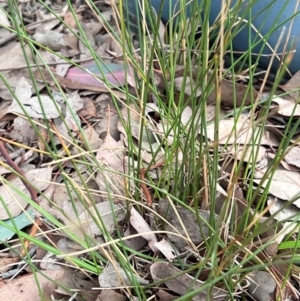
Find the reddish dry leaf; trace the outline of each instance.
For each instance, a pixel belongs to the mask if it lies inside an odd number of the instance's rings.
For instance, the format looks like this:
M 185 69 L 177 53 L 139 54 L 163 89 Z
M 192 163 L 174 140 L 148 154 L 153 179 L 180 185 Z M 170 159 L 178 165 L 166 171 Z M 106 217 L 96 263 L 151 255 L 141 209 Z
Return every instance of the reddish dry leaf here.
M 81 82 L 79 83 L 97 87 L 101 87 L 103 88 L 107 86 L 105 79 L 108 83 L 117 87 L 125 85 L 126 81 L 125 72 L 129 68 L 122 64 L 98 62 L 98 64 L 94 61 L 81 64 L 81 68 L 77 67 L 70 68 L 66 76 L 66 78 L 75 82 Z
M 53 73 L 50 75 L 47 70 L 38 69 L 40 71 L 36 71 L 35 74 L 36 79 L 45 81 L 51 86 L 55 86 L 55 84 L 53 81 L 52 76 L 54 76 L 61 87 L 68 88 L 72 90 L 82 90 L 98 92 L 104 92 L 109 93 L 111 90 L 105 86 L 106 87 L 92 86 L 94 85 L 85 84 L 71 80 Z M 127 99 L 127 94 L 119 91 L 114 91 L 113 94 L 117 97 L 123 99 Z M 40 72 L 42 72 L 42 76 L 41 74 Z

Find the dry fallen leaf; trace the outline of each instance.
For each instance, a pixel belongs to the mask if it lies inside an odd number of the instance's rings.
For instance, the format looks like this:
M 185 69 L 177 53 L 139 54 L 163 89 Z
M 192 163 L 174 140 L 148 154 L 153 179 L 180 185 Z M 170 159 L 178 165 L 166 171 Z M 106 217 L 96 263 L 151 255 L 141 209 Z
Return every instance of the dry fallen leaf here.
M 279 107 L 278 114 L 289 117 L 292 116 L 297 117 L 295 116 L 300 116 L 300 105 L 298 104 L 293 100 L 287 100 L 282 98 L 276 97 L 272 99 L 272 102 L 274 102 L 279 105 Z
M 77 23 L 82 20 L 82 16 L 78 14 L 74 14 L 71 12 L 67 12 L 64 17 L 64 20 L 67 27 L 75 29 L 77 28 Z
M 32 90 L 31 92 L 32 87 L 27 81 L 24 77 L 21 77 L 16 88 L 15 94 L 17 98 L 13 100 L 12 104 L 8 107 L 7 113 L 14 113 L 25 114 L 22 106 L 26 111 L 27 115 L 33 118 L 48 118 L 50 119 L 59 117 L 60 112 L 57 109 L 52 99 L 47 95 L 41 95 L 38 97 L 36 96 L 32 97 Z M 19 105 L 19 101 L 23 105 L 21 106 Z M 59 107 L 59 104 L 55 104 Z
M 12 268 L 12 264 L 15 263 L 16 263 L 20 260 L 19 259 L 18 257 L 9 257 L 9 255 L 6 256 L 8 257 L 4 257 L 0 258 L 0 274 L 4 273 Z
M 187 274 L 182 274 L 182 271 L 167 263 L 162 262 L 158 262 L 151 265 L 150 270 L 152 277 L 154 281 L 163 281 L 162 283 L 168 287 L 168 289 L 180 295 L 181 296 L 200 287 L 204 282 L 198 280 Z M 210 287 L 211 295 L 208 296 L 207 290 L 203 290 L 194 296 L 191 300 L 196 301 L 219 300 L 217 301 L 227 300 L 228 293 L 224 290 L 220 289 L 216 287 Z M 178 275 L 177 277 L 170 280 L 163 280 L 166 278 L 173 277 L 175 276 Z
M 107 134 L 103 143 L 97 153 L 96 157 L 99 162 L 103 167 L 103 169 L 97 173 L 97 182 L 99 186 L 100 190 L 107 191 L 108 186 L 112 194 L 113 193 L 121 196 L 125 195 L 124 180 L 124 176 L 121 174 L 124 174 L 124 146 L 119 140 L 118 142 L 114 139 L 108 134 Z
M 132 283 L 129 279 L 127 275 L 129 271 L 125 272 L 123 268 L 121 268 L 119 263 L 118 262 L 114 262 L 114 264 L 109 263 L 108 265 L 99 276 L 98 281 L 99 279 L 99 283 L 102 288 L 108 288 L 124 286 L 128 286 L 132 285 Z M 135 280 L 136 281 L 142 285 L 146 285 L 150 282 L 136 275 L 132 274 L 130 274 Z
M 268 206 L 270 214 L 271 214 L 272 218 L 279 221 L 289 221 L 287 220 L 293 221 L 297 221 L 297 223 L 300 219 L 299 215 L 299 211 L 300 211 L 298 207 L 292 204 L 286 207 L 287 203 L 288 202 L 280 200 L 270 195 L 269 194 L 267 201 Z
M 294 74 L 289 81 L 284 84 L 285 85 L 280 85 L 280 88 L 289 93 L 288 95 L 295 99 L 296 101 L 299 96 L 300 82 L 300 70 Z
M 39 288 L 44 286 L 47 283 L 49 283 L 49 278 L 55 280 L 63 276 L 64 270 L 49 270 L 47 271 L 43 271 L 44 277 L 39 273 L 25 275 L 25 276 L 14 279 L 7 283 L 2 282 L 0 285 L 0 300 L 21 301 L 40 301 L 41 299 L 40 292 Z M 39 287 L 37 286 L 37 280 L 39 284 Z
M 248 277 L 252 280 L 250 285 L 247 289 L 248 293 L 256 300 L 261 301 L 272 300 L 276 300 L 276 283 L 274 279 L 269 273 L 262 271 L 257 271 L 248 275 Z
M 285 170 L 283 167 L 279 166 L 274 172 L 271 179 L 267 178 L 262 184 L 260 179 L 262 179 L 264 174 L 268 171 L 268 166 L 264 167 L 258 167 L 256 171 L 255 176 L 254 183 L 261 184 L 263 188 L 269 186 L 269 193 L 281 200 L 285 200 L 289 201 L 294 200 L 293 204 L 300 208 L 300 201 L 298 197 L 300 194 L 300 173 L 297 171 L 293 171 Z
M 130 222 L 131 224 L 142 237 L 148 241 L 148 244 L 154 253 L 158 253 L 158 250 L 155 245 L 156 242 L 157 244 L 157 239 L 150 227 L 140 214 L 137 211 L 134 207 L 132 207 L 130 213 Z
M 64 270 L 64 271 L 63 275 L 59 278 L 58 277 L 57 281 L 60 285 L 54 290 L 58 293 L 68 296 L 73 296 L 74 294 L 75 293 L 69 290 L 75 290 L 83 297 L 78 300 L 93 300 L 97 298 L 98 292 L 97 291 L 93 291 L 93 288 L 98 288 L 97 282 L 96 281 L 92 281 L 89 278 L 86 280 L 83 274 L 77 273 L 72 272 L 74 271 L 68 270 Z
M 284 155 L 284 160 L 289 164 L 298 167 L 300 167 L 300 148 L 295 146 L 288 149 L 285 156 Z
M 147 245 L 147 240 L 140 236 L 136 237 L 135 237 L 128 239 L 127 238 L 124 242 L 124 244 L 134 250 L 138 251 L 142 249 L 143 247 Z M 138 233 L 129 222 L 127 229 L 124 233 L 124 237 L 126 237 L 137 234 Z
M 176 253 L 173 246 L 168 241 L 163 238 L 161 241 L 154 243 L 154 247 L 158 249 L 169 261 L 172 261 L 175 257 L 176 259 Z
M 67 45 L 65 41 L 64 40 L 65 35 L 62 33 L 50 30 L 42 32 L 37 32 L 32 36 L 35 41 L 47 47 L 48 47 L 54 51 L 61 51 L 61 49 L 67 47 Z
M 74 231 L 78 237 L 82 238 L 86 235 L 97 239 L 97 241 L 103 243 L 102 233 L 104 226 L 106 234 L 112 234 L 116 229 L 116 224 L 124 219 L 126 215 L 126 211 L 124 207 L 121 203 L 117 204 L 113 204 L 109 201 L 105 201 L 94 205 L 89 208 L 85 210 L 79 215 L 79 219 L 74 218 L 68 221 L 68 225 L 70 225 L 72 231 Z M 101 220 L 99 219 L 99 215 L 101 216 Z
M 119 293 L 113 290 L 107 289 L 103 290 L 102 290 L 100 294 L 96 300 L 95 301 L 126 301 L 129 299 L 126 296 Z
M 197 210 L 201 221 L 204 221 L 199 225 L 197 217 L 192 211 L 186 208 L 178 207 L 174 210 L 167 200 L 161 199 L 159 203 L 158 211 L 160 215 L 170 222 L 171 226 L 167 223 L 165 224 L 164 229 L 165 230 L 175 234 L 178 233 L 187 239 L 184 239 L 179 236 L 167 233 L 169 240 L 174 243 L 175 247 L 182 251 L 186 250 L 186 247 L 190 245 L 197 245 L 204 240 L 203 239 L 209 235 L 209 230 L 208 225 L 210 218 L 210 212 L 203 210 Z M 216 217 L 217 220 L 217 214 Z
M 7 184 L 0 186 L 0 199 L 2 199 L 2 202 L 5 202 L 5 206 L 0 202 L 0 219 L 5 220 L 19 215 L 27 207 L 28 201 L 18 192 L 20 192 L 30 198 L 30 194 L 20 178 L 14 178 Z M 52 168 L 37 168 L 37 169 L 26 172 L 25 176 L 29 183 L 34 183 L 35 188 L 39 191 L 44 191 L 50 184 L 52 173 Z M 8 215 L 7 211 L 10 213 Z

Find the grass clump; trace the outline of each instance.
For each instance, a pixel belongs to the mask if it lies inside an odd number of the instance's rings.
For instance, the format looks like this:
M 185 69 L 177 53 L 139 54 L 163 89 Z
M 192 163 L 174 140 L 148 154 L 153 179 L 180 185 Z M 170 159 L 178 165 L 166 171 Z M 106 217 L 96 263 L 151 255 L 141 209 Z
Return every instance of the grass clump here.
M 263 299 L 265 292 L 260 283 L 262 275 L 274 286 L 272 297 L 279 299 L 287 292 L 296 296 L 298 266 L 297 201 L 298 197 L 297 170 L 289 171 L 298 164 L 287 156 L 298 143 L 297 101 L 284 102 L 285 93 L 291 95 L 288 85 L 284 86 L 288 55 L 277 72 L 269 66 L 260 66 L 264 53 L 258 40 L 250 40 L 248 52 L 235 53 L 235 39 L 245 29 L 254 30 L 246 20 L 252 5 L 245 9 L 240 1 L 231 6 L 224 4 L 213 25 L 209 20 L 209 1 L 193 4 L 189 18 L 181 11 L 165 25 L 160 22 L 164 12 L 152 12 L 147 1 L 138 19 L 134 10 L 124 10 L 124 0 L 118 4 L 86 2 L 84 8 L 67 1 L 63 16 L 45 1 L 38 2 L 38 8 L 59 22 L 52 28 L 77 40 L 78 49 L 69 41 L 57 48 L 41 40 L 14 0 L 8 3 L 6 14 L 12 25 L 4 28 L 17 37 L 24 60 L 24 81 L 13 86 L 6 71 L 2 70 L 0 76 L 11 96 L 3 98 L 8 104 L 2 119 L 1 151 L 5 173 L 1 174 L 2 188 L 16 199 L 26 200 L 21 210 L 34 226 L 29 230 L 18 225 L 10 204 L 0 195 L 4 214 L 0 226 L 17 234 L 3 242 L 3 251 L 15 254 L 31 268 L 26 273 L 45 273 L 51 268 L 43 261 L 35 260 L 30 253 L 32 246 L 55 256 L 54 263 L 65 271 L 64 277 L 52 280 L 64 289 L 54 298 L 74 298 L 78 300 L 96 300 L 98 292 L 91 293 L 93 287 L 110 288 L 129 299 L 146 300 L 161 297 L 162 290 L 181 301 L 196 298 L 212 300 L 213 296 L 226 300 L 233 300 L 237 297 Z M 17 120 L 30 130 L 35 141 L 25 140 L 9 129 L 11 125 L 18 129 Z M 21 149 L 31 155 L 21 164 L 9 160 L 9 154 Z M 78 273 L 86 288 L 65 282 L 70 277 L 66 270 Z M 42 285 L 39 292 L 45 300 L 50 300 L 57 292 Z M 91 38 L 88 26 L 89 14 L 94 27 L 101 24 L 100 34 Z M 68 76 L 59 68 L 62 63 L 78 68 Z M 39 103 L 40 114 L 28 104 Z M 275 21 L 267 36 L 277 29 Z M 34 218 L 28 214 L 29 206 L 35 212 Z M 127 20 L 136 25 L 134 34 Z M 92 59 L 92 65 L 84 65 L 86 59 Z M 15 102 L 22 110 L 11 109 Z M 261 291 L 254 293 L 254 282 Z M 3 119 L 8 114 L 14 114 L 11 119 Z M 283 34 L 275 48 L 285 39 Z M 33 169 L 38 174 L 30 176 Z M 157 243 L 167 242 L 163 247 Z

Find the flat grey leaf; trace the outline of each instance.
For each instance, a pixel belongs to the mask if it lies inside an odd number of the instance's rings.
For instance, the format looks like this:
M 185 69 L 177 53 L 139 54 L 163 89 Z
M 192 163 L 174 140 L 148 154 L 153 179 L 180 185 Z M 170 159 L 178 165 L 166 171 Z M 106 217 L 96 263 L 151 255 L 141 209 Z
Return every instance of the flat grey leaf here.
M 25 209 L 28 204 L 28 200 L 24 196 L 30 197 L 30 194 L 28 190 L 25 186 L 20 178 L 15 178 L 9 182 L 11 183 L 0 186 L 0 220 L 6 220 L 12 217 L 16 217 Z M 25 177 L 27 178 L 28 182 L 33 184 L 38 191 L 44 191 L 50 184 L 51 177 L 52 173 L 52 168 L 39 168 L 32 170 L 25 173 Z
M 119 263 L 115 262 L 113 266 L 110 262 L 108 265 L 104 270 L 98 277 L 99 283 L 102 288 L 118 287 L 123 286 L 127 286 L 132 285 L 132 283 L 123 269 L 121 268 Z M 135 278 L 135 282 L 136 281 L 142 285 L 146 285 L 150 282 L 136 275 L 130 275 Z
M 176 268 L 169 263 L 161 262 L 157 262 L 152 264 L 150 268 L 150 272 L 154 281 L 159 281 L 171 277 L 178 275 L 177 277 L 170 280 L 167 280 L 163 282 L 170 290 L 182 296 L 188 292 L 192 291 L 202 286 L 204 282 L 198 280 L 187 274 L 182 274 L 182 271 Z M 200 292 L 190 300 L 196 301 L 219 300 L 217 301 L 227 300 L 227 295 L 228 295 L 226 291 L 218 288 L 213 287 L 211 290 L 211 294 L 209 297 L 206 289 Z
M 252 296 L 257 300 L 259 301 L 274 300 L 276 299 L 276 283 L 274 279 L 269 273 L 262 271 L 257 271 L 248 275 L 252 280 L 251 284 L 250 285 L 247 289 L 248 293 Z

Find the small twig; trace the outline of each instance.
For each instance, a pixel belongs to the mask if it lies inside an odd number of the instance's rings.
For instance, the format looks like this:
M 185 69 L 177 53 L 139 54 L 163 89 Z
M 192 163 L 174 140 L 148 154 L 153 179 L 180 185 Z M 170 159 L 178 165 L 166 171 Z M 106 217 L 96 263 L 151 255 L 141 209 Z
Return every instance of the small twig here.
M 20 169 L 18 165 L 12 160 L 4 145 L 3 141 L 0 141 L 0 152 L 6 161 L 9 166 L 18 173 L 21 179 L 21 180 L 30 193 L 32 199 L 35 203 L 39 204 L 38 200 L 37 199 L 37 192 L 35 188 L 29 182 L 24 173 L 22 169 Z
M 147 187 L 145 183 L 145 168 L 141 168 L 140 171 L 140 178 L 142 182 L 141 181 L 140 186 L 145 196 L 146 200 L 148 206 L 151 207 L 153 202 L 152 199 L 152 198 Z
M 12 160 L 7 151 L 3 142 L 4 141 L 0 141 L 0 152 L 6 161 L 9 166 L 18 173 L 19 176 L 24 185 L 28 190 L 31 196 L 31 198 L 36 204 L 40 204 L 37 198 L 37 192 L 36 190 L 31 184 L 26 177 L 22 169 Z M 36 218 L 29 234 L 34 237 L 38 230 L 38 228 L 41 224 L 40 218 Z M 25 250 L 28 249 L 29 243 L 28 239 L 24 243 L 24 248 L 21 252 L 22 257 L 26 254 Z
M 140 171 L 140 177 L 141 181 L 140 186 L 145 196 L 147 204 L 150 208 L 152 206 L 153 202 L 151 195 L 145 183 L 145 174 L 146 170 L 145 168 L 141 168 Z M 158 167 L 163 165 L 164 163 L 164 161 L 161 161 L 153 165 L 151 165 L 148 169 L 148 170 L 152 170 Z

